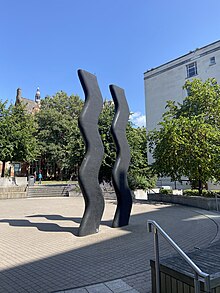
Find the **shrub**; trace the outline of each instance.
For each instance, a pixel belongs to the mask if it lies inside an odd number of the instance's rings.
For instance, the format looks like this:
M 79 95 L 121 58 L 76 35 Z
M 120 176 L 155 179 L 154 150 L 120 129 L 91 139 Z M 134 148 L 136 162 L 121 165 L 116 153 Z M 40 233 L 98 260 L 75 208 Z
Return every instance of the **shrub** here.
M 165 195 L 170 194 L 172 194 L 172 190 L 161 188 L 160 191 L 160 193 Z
M 135 190 L 140 189 L 146 190 L 155 186 L 155 177 L 149 178 L 146 177 L 142 175 L 140 175 L 133 173 L 128 173 L 128 183 L 131 190 Z
M 218 191 L 202 190 L 202 195 L 203 197 L 207 197 L 211 198 L 215 197 L 216 194 L 220 195 L 219 191 Z M 197 189 L 193 189 L 191 190 L 184 190 L 183 195 L 188 196 L 199 196 L 199 191 Z

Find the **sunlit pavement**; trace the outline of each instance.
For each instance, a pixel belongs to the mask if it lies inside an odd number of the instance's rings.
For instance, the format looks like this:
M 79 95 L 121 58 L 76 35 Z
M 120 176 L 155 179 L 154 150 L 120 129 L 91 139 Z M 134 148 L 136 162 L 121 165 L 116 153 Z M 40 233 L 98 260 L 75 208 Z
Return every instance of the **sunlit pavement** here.
M 134 203 L 129 226 L 119 228 L 110 228 L 116 206 L 114 201 L 107 200 L 99 233 L 84 237 L 78 237 L 77 232 L 84 209 L 84 202 L 82 197 L 72 198 L 43 198 L 4 200 L 0 201 L 0 292 L 4 293 L 25 292 L 70 292 L 74 293 L 99 292 L 103 293 L 114 292 L 128 292 L 133 293 L 151 292 L 149 259 L 154 258 L 153 245 L 153 235 L 147 232 L 147 220 L 152 219 L 157 221 L 162 227 L 177 243 L 186 253 L 197 247 L 203 247 L 219 239 L 218 228 L 220 224 L 220 214 L 210 212 L 187 207 L 170 205 Z M 175 252 L 160 238 L 160 257 L 170 256 Z

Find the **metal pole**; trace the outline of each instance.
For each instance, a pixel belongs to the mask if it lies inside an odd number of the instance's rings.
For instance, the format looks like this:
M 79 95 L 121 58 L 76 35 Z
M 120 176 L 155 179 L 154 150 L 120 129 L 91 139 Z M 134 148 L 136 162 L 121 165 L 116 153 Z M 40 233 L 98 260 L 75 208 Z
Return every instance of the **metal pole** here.
M 195 271 L 194 274 L 195 274 L 194 283 L 194 287 L 195 291 L 194 289 L 195 293 L 200 293 L 200 284 L 199 280 L 198 275 Z
M 217 195 L 215 195 L 216 203 L 216 210 L 218 211 L 219 210 L 218 207 L 218 200 Z
M 158 232 L 156 227 L 154 227 L 154 238 L 155 254 L 155 265 L 156 281 L 156 293 L 160 293 L 160 269 L 159 252 L 159 247 Z
M 204 278 L 205 280 L 205 291 L 206 293 L 210 293 L 211 291 L 210 280 L 210 276 L 208 276 Z

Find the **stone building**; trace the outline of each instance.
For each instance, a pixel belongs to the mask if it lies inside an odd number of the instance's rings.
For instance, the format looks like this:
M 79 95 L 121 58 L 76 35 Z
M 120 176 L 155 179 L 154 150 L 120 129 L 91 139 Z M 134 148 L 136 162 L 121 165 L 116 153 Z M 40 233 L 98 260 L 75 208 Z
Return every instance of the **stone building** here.
M 22 97 L 22 93 L 20 88 L 17 89 L 17 93 L 16 98 L 15 105 L 20 104 L 24 104 L 27 111 L 29 113 L 33 114 L 39 111 L 40 107 L 40 102 L 41 100 L 39 87 L 38 86 L 35 96 L 35 100 L 33 100 Z

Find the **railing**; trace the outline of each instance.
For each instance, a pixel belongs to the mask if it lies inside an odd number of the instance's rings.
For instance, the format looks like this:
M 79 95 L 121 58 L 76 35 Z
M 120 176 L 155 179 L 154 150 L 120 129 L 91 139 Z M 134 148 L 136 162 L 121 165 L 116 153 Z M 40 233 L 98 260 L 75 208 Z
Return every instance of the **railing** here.
M 200 285 L 199 276 L 203 278 L 205 282 L 205 292 L 211 292 L 210 289 L 210 275 L 201 271 L 199 267 L 181 250 L 178 246 L 169 236 L 156 222 L 152 220 L 147 220 L 148 226 L 148 231 L 152 233 L 152 229 L 154 233 L 154 240 L 155 262 L 156 284 L 156 293 L 160 293 L 160 269 L 159 250 L 159 246 L 158 231 L 167 241 L 190 266 L 194 273 L 194 283 L 195 293 L 200 293 Z M 153 230 L 152 228 L 153 225 Z

